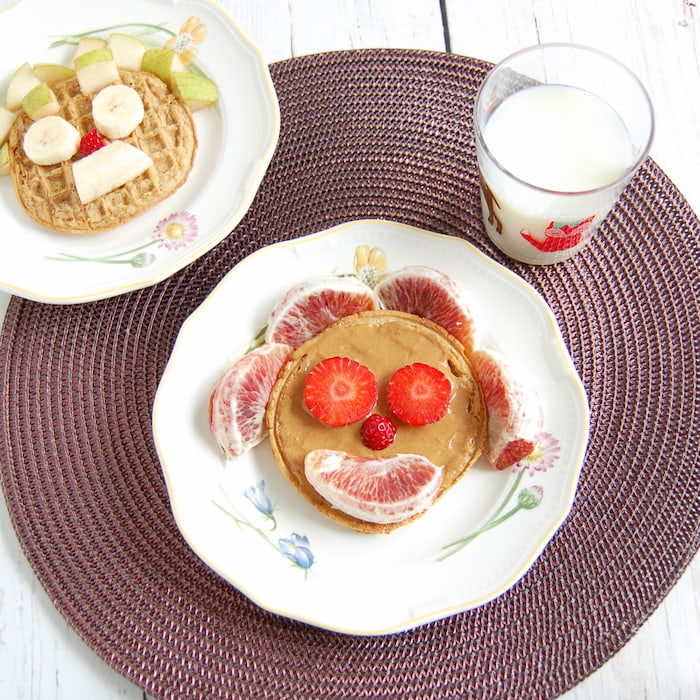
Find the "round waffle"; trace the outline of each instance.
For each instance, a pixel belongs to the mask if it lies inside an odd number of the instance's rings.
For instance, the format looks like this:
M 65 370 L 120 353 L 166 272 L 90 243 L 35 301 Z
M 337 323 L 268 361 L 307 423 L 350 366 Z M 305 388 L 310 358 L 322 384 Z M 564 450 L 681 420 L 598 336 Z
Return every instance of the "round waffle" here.
M 382 524 L 366 522 L 336 509 L 317 493 L 304 475 L 304 458 L 309 451 L 322 448 L 340 450 L 359 457 L 388 457 L 399 453 L 420 454 L 444 470 L 437 498 L 450 489 L 476 460 L 482 451 L 486 436 L 487 420 L 481 391 L 460 343 L 438 325 L 417 316 L 397 311 L 380 310 L 363 312 L 342 318 L 297 349 L 282 370 L 272 390 L 266 414 L 272 452 L 281 470 L 302 496 L 327 517 L 350 528 L 367 533 L 388 532 L 417 518 L 420 514 L 396 523 Z M 309 372 L 319 361 L 335 355 L 348 356 L 371 369 L 376 376 L 379 388 L 379 398 L 374 412 L 387 416 L 391 415 L 386 398 L 386 385 L 395 371 L 408 364 L 422 362 L 439 368 L 451 380 L 454 390 L 448 413 L 436 423 L 416 428 L 397 421 L 397 437 L 390 447 L 380 452 L 364 447 L 360 435 L 360 422 L 341 427 L 327 427 L 303 409 L 303 386 Z
M 153 74 L 121 70 L 120 75 L 123 83 L 132 87 L 140 94 L 144 105 L 144 119 L 129 136 L 122 139 L 148 154 L 154 162 L 143 174 L 87 204 L 82 204 L 75 188 L 70 160 L 49 166 L 36 165 L 25 155 L 22 145 L 24 135 L 32 121 L 24 111 L 19 114 L 9 132 L 10 171 L 16 197 L 28 215 L 43 226 L 66 233 L 81 234 L 110 230 L 139 215 L 176 191 L 186 181 L 193 164 L 197 146 L 196 130 L 190 110 L 181 99 L 172 94 L 166 84 Z M 73 76 L 52 85 L 60 107 L 59 115 L 75 126 L 82 135 L 94 128 L 91 97 L 81 94 L 77 78 Z

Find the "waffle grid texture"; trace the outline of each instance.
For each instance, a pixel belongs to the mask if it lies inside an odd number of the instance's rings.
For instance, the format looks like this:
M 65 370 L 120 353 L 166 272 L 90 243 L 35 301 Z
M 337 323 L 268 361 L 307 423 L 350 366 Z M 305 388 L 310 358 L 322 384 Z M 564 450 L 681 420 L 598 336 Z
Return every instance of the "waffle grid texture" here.
M 74 183 L 71 159 L 51 166 L 37 166 L 23 153 L 22 140 L 32 121 L 23 111 L 19 114 L 8 136 L 11 154 L 11 172 L 15 193 L 22 207 L 39 224 L 62 232 L 78 234 L 93 233 L 114 228 L 134 218 L 176 191 L 185 182 L 194 162 L 197 145 L 196 128 L 189 109 L 159 78 L 148 73 L 121 70 L 121 82 L 137 91 L 144 105 L 144 118 L 131 134 L 121 139 L 148 154 L 154 163 L 144 173 L 115 189 L 84 205 L 80 202 Z M 73 76 L 58 82 L 52 87 L 60 107 L 59 114 L 84 135 L 95 127 L 92 115 L 92 97 L 81 94 L 77 78 Z

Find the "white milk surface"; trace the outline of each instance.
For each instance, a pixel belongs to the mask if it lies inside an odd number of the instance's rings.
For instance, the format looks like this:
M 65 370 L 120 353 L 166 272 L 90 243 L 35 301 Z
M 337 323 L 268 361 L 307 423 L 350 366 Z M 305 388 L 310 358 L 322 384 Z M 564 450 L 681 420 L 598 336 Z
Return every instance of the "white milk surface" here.
M 577 88 L 563 85 L 539 85 L 522 90 L 507 98 L 492 114 L 484 128 L 484 139 L 493 157 L 507 170 L 520 179 L 542 188 L 567 192 L 590 190 L 607 185 L 622 176 L 633 162 L 633 151 L 625 125 L 617 114 L 609 105 L 593 94 Z

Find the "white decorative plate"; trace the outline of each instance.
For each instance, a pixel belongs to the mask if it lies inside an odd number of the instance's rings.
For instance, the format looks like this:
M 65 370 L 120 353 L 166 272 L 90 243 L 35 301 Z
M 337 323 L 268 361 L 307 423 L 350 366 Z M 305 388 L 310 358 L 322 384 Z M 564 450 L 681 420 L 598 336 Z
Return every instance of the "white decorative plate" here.
M 348 223 L 316 235 L 263 248 L 238 264 L 184 323 L 157 392 L 154 410 L 154 434 L 177 524 L 193 549 L 206 563 L 263 608 L 328 629 L 355 634 L 381 634 L 403 630 L 484 604 L 510 588 L 525 574 L 570 511 L 587 442 L 589 417 L 586 396 L 547 304 L 528 284 L 460 239 L 429 233 L 392 222 L 368 220 Z M 348 530 L 323 517 L 296 492 L 277 469 L 267 441 L 227 466 L 209 433 L 207 413 L 210 390 L 230 362 L 244 352 L 262 328 L 273 305 L 289 287 L 309 277 L 325 273 L 359 274 L 368 280 L 385 263 L 387 271 L 413 264 L 429 265 L 454 277 L 473 295 L 482 331 L 490 345 L 501 351 L 537 387 L 543 403 L 545 425 L 537 458 L 500 473 L 482 459 L 426 515 L 388 535 L 367 535 Z
M 27 216 L 16 200 L 9 175 L 0 178 L 0 289 L 24 297 L 50 303 L 74 303 L 94 300 L 149 286 L 170 276 L 217 244 L 236 226 L 250 206 L 274 152 L 279 134 L 280 118 L 276 94 L 264 58 L 221 7 L 205 0 L 121 0 L 111 3 L 86 3 L 79 0 L 22 0 L 0 13 L 0 103 L 4 104 L 5 91 L 12 73 L 22 62 L 70 64 L 77 34 L 108 36 L 112 30 L 139 35 L 149 45 L 161 46 L 179 34 L 182 48 L 198 49 L 193 66 L 218 83 L 220 98 L 217 105 L 195 113 L 199 145 L 194 167 L 185 184 L 173 195 L 139 217 L 110 232 L 85 235 L 62 234 L 43 228 Z

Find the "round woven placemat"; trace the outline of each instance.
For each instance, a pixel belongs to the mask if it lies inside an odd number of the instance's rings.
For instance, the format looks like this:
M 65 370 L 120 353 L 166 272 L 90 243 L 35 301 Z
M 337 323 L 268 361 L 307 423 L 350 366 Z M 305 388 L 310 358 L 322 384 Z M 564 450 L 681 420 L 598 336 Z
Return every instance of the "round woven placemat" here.
M 155 287 L 95 303 L 58 307 L 14 298 L 9 307 L 0 345 L 2 482 L 11 517 L 24 551 L 51 600 L 87 644 L 114 668 L 156 697 L 407 698 L 543 698 L 557 696 L 601 665 L 629 639 L 665 596 L 700 545 L 698 366 L 700 354 L 699 223 L 684 199 L 652 160 L 646 162 L 592 245 L 567 263 L 534 269 L 505 260 L 482 235 L 471 124 L 471 103 L 488 64 L 452 55 L 400 50 L 373 50 L 324 54 L 290 60 L 271 66 L 283 113 L 280 146 L 251 210 L 231 236 L 197 262 Z M 386 218 L 467 239 L 529 280 L 549 301 L 588 392 L 593 417 L 589 447 L 573 511 L 532 569 L 513 589 L 484 607 L 395 636 L 346 637 L 279 617 L 258 608 L 207 568 L 186 545 L 174 523 L 151 435 L 151 411 L 154 394 L 180 326 L 232 266 L 262 245 L 321 230 L 348 219 Z

